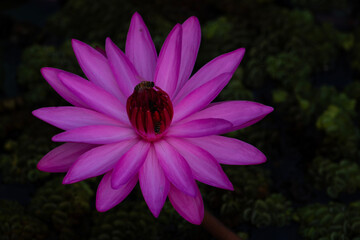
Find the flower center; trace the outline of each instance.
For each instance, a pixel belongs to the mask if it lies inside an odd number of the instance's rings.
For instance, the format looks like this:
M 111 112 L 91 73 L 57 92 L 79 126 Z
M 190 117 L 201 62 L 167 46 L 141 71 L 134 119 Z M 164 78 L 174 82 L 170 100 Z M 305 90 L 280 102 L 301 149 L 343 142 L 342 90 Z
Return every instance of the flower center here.
M 127 113 L 130 121 L 132 125 L 140 136 L 149 141 L 153 141 L 160 138 L 164 133 L 170 125 L 172 120 L 173 114 L 173 107 L 170 99 L 168 94 L 154 84 L 154 82 L 144 81 L 135 86 L 133 94 L 127 99 Z

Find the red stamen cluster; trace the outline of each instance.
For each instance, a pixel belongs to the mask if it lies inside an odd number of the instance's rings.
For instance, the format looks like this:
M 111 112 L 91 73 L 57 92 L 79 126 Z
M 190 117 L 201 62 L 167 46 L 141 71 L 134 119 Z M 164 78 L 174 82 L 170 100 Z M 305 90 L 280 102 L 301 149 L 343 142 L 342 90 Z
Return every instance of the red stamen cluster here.
M 145 139 L 151 141 L 153 141 L 161 137 L 165 131 L 170 125 L 172 120 L 173 114 L 173 107 L 170 99 L 167 93 L 158 87 L 154 85 L 154 82 L 143 81 L 136 86 L 132 95 L 128 98 L 127 103 L 127 113 L 132 126 L 136 129 L 137 133 Z

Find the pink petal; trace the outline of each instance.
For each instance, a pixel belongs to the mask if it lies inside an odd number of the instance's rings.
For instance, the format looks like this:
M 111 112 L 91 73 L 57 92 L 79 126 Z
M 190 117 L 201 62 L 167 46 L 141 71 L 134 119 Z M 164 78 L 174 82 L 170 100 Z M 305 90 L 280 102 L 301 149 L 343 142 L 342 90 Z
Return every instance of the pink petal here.
M 126 140 L 118 143 L 108 144 L 96 147 L 82 154 L 69 170 L 63 181 L 63 184 L 69 184 L 81 181 L 85 179 L 97 176 L 105 173 L 113 169 L 118 160 L 139 140 L 136 139 L 132 139 L 130 140 Z
M 148 153 L 150 147 L 150 143 L 139 139 L 138 143 L 133 146 L 128 152 L 123 155 L 117 163 L 114 168 L 112 179 L 112 188 L 116 189 L 120 187 L 131 179 L 134 175 L 138 173 L 145 160 Z
M 91 126 L 86 126 L 68 130 L 57 135 L 53 136 L 52 141 L 59 142 L 75 142 L 95 144 L 107 144 L 135 138 L 137 137 L 137 135 L 132 128 L 128 128 L 115 126 L 103 125 L 93 125 Z
M 266 161 L 266 157 L 263 153 L 253 146 L 237 139 L 220 136 L 206 136 L 208 137 L 194 138 L 188 138 L 187 140 L 209 152 L 218 162 L 222 164 L 237 165 L 251 165 L 264 163 Z
M 181 59 L 182 33 L 182 28 L 180 24 L 177 24 L 172 30 L 169 34 L 164 43 L 160 52 L 159 57 L 156 68 L 154 80 L 155 84 L 163 90 L 172 98 L 173 95 L 176 89 L 179 76 L 179 72 Z
M 119 100 L 109 93 L 103 89 L 84 79 L 78 76 L 69 75 L 69 74 L 60 73 L 59 76 L 60 79 L 68 89 L 72 92 L 82 100 L 90 107 L 94 110 L 105 114 L 115 118 L 122 122 L 130 125 L 126 111 L 125 105 L 122 104 Z
M 120 90 L 106 58 L 105 56 L 95 49 L 84 43 L 75 39 L 72 39 L 72 46 L 75 54 L 80 65 L 84 73 L 91 82 L 110 93 L 117 98 L 124 104 L 126 103 L 126 99 Z
M 48 153 L 41 159 L 37 165 L 37 168 L 42 171 L 49 172 L 66 172 L 71 166 L 78 158 L 83 153 L 91 149 L 96 146 L 94 145 L 78 143 L 66 143 L 55 148 Z
M 224 73 L 228 73 L 233 74 L 243 58 L 245 51 L 244 47 L 236 50 L 222 55 L 214 59 L 208 63 L 204 66 L 190 78 L 179 92 L 173 102 L 174 106 L 195 89 L 210 81 L 214 78 Z
M 139 177 L 135 174 L 128 182 L 121 186 L 117 189 L 116 190 L 111 187 L 111 184 L 112 172 L 108 172 L 103 178 L 100 183 L 97 190 L 96 199 L 96 207 L 97 211 L 102 212 L 103 212 L 107 211 L 115 206 L 124 200 L 129 194 L 135 186 Z
M 237 130 L 246 127 L 255 123 L 259 121 L 263 118 L 268 114 L 273 111 L 273 108 L 259 103 L 247 101 L 228 101 L 226 102 L 213 103 L 203 110 L 196 113 L 183 120 L 187 122 L 192 120 L 208 118 L 217 118 L 227 120 L 233 124 L 233 128 L 231 131 Z
M 150 210 L 155 217 L 158 217 L 167 197 L 169 190 L 169 182 L 165 176 L 163 171 L 159 163 L 153 145 L 150 149 L 145 161 L 139 172 L 139 181 L 142 193 L 147 204 Z
M 178 124 L 170 126 L 170 127 L 166 135 L 176 137 L 190 137 L 188 138 L 205 136 L 222 134 L 228 132 L 232 128 L 232 124 L 228 121 L 221 119 L 211 118 L 206 119 L 201 119 Z
M 85 103 L 78 97 L 66 88 L 63 83 L 62 83 L 58 77 L 58 73 L 63 73 L 72 74 L 59 69 L 47 67 L 45 67 L 41 69 L 41 73 L 45 79 L 58 94 L 64 99 L 68 102 L 75 106 L 82 107 L 87 107 L 87 104 Z
M 200 192 L 197 187 L 197 192 L 195 197 L 192 197 L 184 193 L 173 186 L 171 186 L 170 191 L 168 195 L 171 203 L 177 212 L 186 220 L 193 224 L 200 225 L 203 219 L 204 215 L 204 207 L 202 198 Z
M 126 41 L 126 55 L 132 63 L 139 74 L 143 78 L 147 81 L 153 81 L 156 66 L 157 56 L 155 47 L 148 30 L 140 15 L 136 12 L 132 17 Z
M 106 38 L 106 50 L 109 61 L 110 66 L 113 72 L 119 86 L 123 93 L 127 99 L 133 92 L 134 87 L 140 82 L 139 80 L 140 78 L 136 70 L 132 64 L 121 50 L 112 42 L 110 38 Z
M 174 123 L 202 109 L 207 106 L 210 102 L 216 98 L 216 97 L 227 84 L 233 74 L 225 73 L 218 76 L 212 80 L 206 83 L 189 94 L 178 103 L 174 108 L 174 116 L 172 122 Z
M 185 140 L 177 138 L 167 138 L 166 141 L 172 145 L 185 159 L 189 165 L 192 171 L 194 178 L 199 181 L 212 186 L 229 190 L 233 190 L 233 186 L 222 169 L 220 165 L 212 155 L 205 151 L 201 148 L 194 145 Z
M 198 52 L 200 44 L 201 36 L 201 31 L 199 21 L 196 17 L 189 17 L 182 25 L 183 32 L 182 37 L 182 41 L 181 60 L 179 76 L 177 87 L 177 92 L 181 89 L 185 83 L 189 78 L 194 66 Z
M 64 130 L 67 130 L 80 127 L 92 125 L 103 125 L 126 126 L 117 120 L 95 111 L 83 108 L 77 107 L 65 107 L 51 107 L 41 108 L 33 111 L 32 114 L 38 118 L 52 125 Z
M 160 141 L 154 142 L 155 150 L 160 164 L 168 180 L 179 189 L 190 196 L 196 196 L 197 186 L 192 176 L 191 170 L 189 166 L 185 160 L 173 147 L 163 140 L 158 140 Z

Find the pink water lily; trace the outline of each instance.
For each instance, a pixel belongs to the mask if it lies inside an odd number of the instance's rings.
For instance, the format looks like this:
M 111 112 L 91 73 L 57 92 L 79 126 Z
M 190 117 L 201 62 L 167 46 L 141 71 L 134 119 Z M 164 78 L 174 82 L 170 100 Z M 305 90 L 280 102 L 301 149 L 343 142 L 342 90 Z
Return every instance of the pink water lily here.
M 65 131 L 52 137 L 53 142 L 67 142 L 54 149 L 44 156 L 38 164 L 38 169 L 48 172 L 68 172 L 62 182 L 68 184 L 104 174 L 96 193 L 96 207 L 99 212 L 107 211 L 121 202 L 132 190 L 138 182 L 148 207 L 154 216 L 158 216 L 167 197 L 180 215 L 193 224 L 201 224 L 204 212 L 203 202 L 196 181 L 220 188 L 233 190 L 233 186 L 219 164 L 245 165 L 262 163 L 266 161 L 265 155 L 253 146 L 239 140 L 218 135 L 246 127 L 260 120 L 274 109 L 258 103 L 247 101 L 235 101 L 211 103 L 229 81 L 243 57 L 245 49 L 241 48 L 215 58 L 190 77 L 198 52 L 201 36 L 199 23 L 197 17 L 191 17 L 182 24 L 176 24 L 165 41 L 158 56 L 149 32 L 140 15 L 136 12 L 132 18 L 126 42 L 125 54 L 107 37 L 105 51 L 95 49 L 84 43 L 77 40 L 71 42 L 81 68 L 88 79 L 58 69 L 46 67 L 41 69 L 41 73 L 50 85 L 66 100 L 74 106 L 52 107 L 38 109 L 32 112 L 36 117 Z

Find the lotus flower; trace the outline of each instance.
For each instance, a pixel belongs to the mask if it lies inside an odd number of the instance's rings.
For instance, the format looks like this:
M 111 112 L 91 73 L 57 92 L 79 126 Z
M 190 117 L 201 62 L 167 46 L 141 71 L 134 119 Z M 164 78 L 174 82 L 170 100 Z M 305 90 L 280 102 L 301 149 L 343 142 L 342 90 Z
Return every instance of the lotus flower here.
M 135 13 L 132 18 L 126 42 L 125 54 L 107 37 L 105 51 L 93 48 L 86 44 L 77 40 L 72 40 L 72 45 L 79 64 L 88 80 L 63 70 L 46 67 L 41 69 L 41 73 L 55 91 L 74 106 L 50 107 L 34 110 L 33 114 L 44 121 L 65 131 L 52 137 L 53 142 L 67 142 L 52 150 L 41 159 L 37 166 L 39 170 L 50 172 L 67 172 L 62 184 L 70 184 L 89 178 L 105 174 L 98 187 L 96 197 L 96 209 L 101 212 L 109 210 L 121 202 L 132 190 L 138 182 L 147 205 L 154 216 L 158 216 L 167 197 L 178 213 L 188 221 L 194 224 L 200 224 L 203 218 L 204 210 L 202 198 L 195 180 L 220 188 L 233 190 L 233 186 L 219 164 L 245 165 L 262 163 L 266 161 L 265 155 L 253 146 L 239 140 L 218 135 L 246 127 L 257 122 L 274 109 L 258 103 L 247 101 L 234 101 L 211 103 L 220 92 L 228 83 L 243 57 L 245 49 L 241 48 L 215 58 L 190 77 L 197 55 L 201 37 L 199 21 L 196 17 L 191 17 L 182 24 L 177 24 L 168 35 L 158 55 L 148 30 L 139 14 Z

